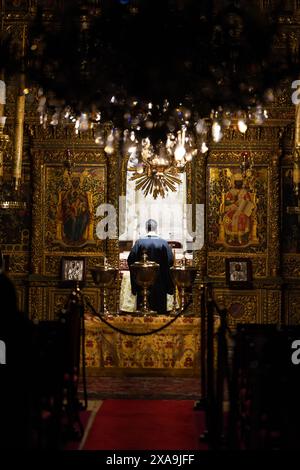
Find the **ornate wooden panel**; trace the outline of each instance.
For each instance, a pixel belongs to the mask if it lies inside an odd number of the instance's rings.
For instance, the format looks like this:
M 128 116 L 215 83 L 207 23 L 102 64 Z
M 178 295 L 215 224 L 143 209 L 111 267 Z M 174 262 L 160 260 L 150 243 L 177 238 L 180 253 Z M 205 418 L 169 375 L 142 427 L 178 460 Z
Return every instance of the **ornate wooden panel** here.
M 228 326 L 235 327 L 239 323 L 260 323 L 260 297 L 258 292 L 252 291 L 234 291 L 215 289 L 214 297 L 219 306 L 227 309 L 228 313 Z
M 287 323 L 293 325 L 299 325 L 300 323 L 300 290 L 290 290 L 286 291 L 285 295 L 286 299 L 286 315 Z
M 55 287 L 49 287 L 46 292 L 47 298 L 47 307 L 46 311 L 47 319 L 52 320 L 56 318 L 59 314 L 62 308 L 64 308 L 71 293 L 71 289 L 63 289 Z M 94 307 L 98 312 L 100 307 L 100 290 L 96 288 L 84 288 L 82 292 L 86 298 Z

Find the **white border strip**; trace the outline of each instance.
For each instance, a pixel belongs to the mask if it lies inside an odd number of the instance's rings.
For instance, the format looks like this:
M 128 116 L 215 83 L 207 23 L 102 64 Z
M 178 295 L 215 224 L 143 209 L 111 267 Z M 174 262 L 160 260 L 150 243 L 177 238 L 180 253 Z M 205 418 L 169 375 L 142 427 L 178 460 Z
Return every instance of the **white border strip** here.
M 103 400 L 99 400 L 96 405 L 95 407 L 94 405 L 86 427 L 82 439 L 78 448 L 78 450 L 83 450 L 84 446 L 92 426 L 96 416 L 99 410 L 103 403 Z

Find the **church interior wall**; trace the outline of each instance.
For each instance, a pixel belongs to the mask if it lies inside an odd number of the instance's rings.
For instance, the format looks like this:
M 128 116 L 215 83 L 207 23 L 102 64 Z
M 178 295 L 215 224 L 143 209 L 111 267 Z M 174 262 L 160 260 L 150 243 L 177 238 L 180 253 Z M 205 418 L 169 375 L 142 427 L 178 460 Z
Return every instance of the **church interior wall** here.
M 200 286 L 208 282 L 212 285 L 217 302 L 228 309 L 229 325 L 234 328 L 240 322 L 251 323 L 300 324 L 300 241 L 298 215 L 289 212 L 288 207 L 298 206 L 298 200 L 290 200 L 291 185 L 290 178 L 294 137 L 294 107 L 291 102 L 291 91 L 287 85 L 269 108 L 269 118 L 265 124 L 250 126 L 244 135 L 228 128 L 220 144 L 211 142 L 209 153 L 203 155 L 199 153 L 188 169 L 187 184 L 187 202 L 205 204 L 205 242 L 203 248 L 193 253 L 198 272 L 194 288 L 192 317 L 200 317 Z M 85 294 L 96 309 L 100 309 L 100 291 L 93 283 L 89 269 L 106 258 L 111 265 L 119 267 L 119 238 L 103 240 L 97 238 L 96 227 L 101 218 L 95 214 L 100 203 L 110 203 L 118 208 L 118 196 L 126 193 L 126 168 L 118 148 L 109 157 L 95 141 L 91 130 L 74 135 L 73 129 L 56 127 L 43 129 L 36 121 L 36 103 L 31 96 L 26 102 L 21 189 L 21 198 L 28 204 L 24 210 L 0 210 L 0 246 L 5 259 L 7 270 L 17 287 L 19 298 L 19 307 L 33 319 L 54 320 L 67 300 L 70 290 L 61 285 L 61 258 L 66 256 L 85 257 L 87 261 L 87 277 L 84 289 Z M 84 233 L 74 233 L 71 228 L 67 239 L 62 233 L 58 207 L 71 197 L 67 193 L 72 187 L 72 178 L 77 181 L 77 187 L 89 209 L 91 218 L 84 225 Z M 226 280 L 226 259 L 243 258 L 251 262 L 253 278 L 251 288 L 230 289 Z M 5 155 L 3 188 L 9 185 L 11 177 L 14 125 L 16 114 L 16 87 L 13 82 L 8 85 L 7 104 L 7 131 L 11 139 Z M 251 160 L 251 168 L 242 194 L 238 185 L 245 151 Z M 227 209 L 233 188 L 241 194 L 242 216 Z M 109 308 L 114 309 L 119 299 L 120 278 L 107 297 Z M 19 31 L 20 21 L 12 16 L 7 26 L 15 21 Z
M 275 119 L 266 126 L 249 128 L 244 139 L 231 132 L 221 143 L 212 147 L 206 158 L 198 156 L 189 177 L 188 192 L 189 201 L 204 203 L 206 212 L 205 243 L 202 249 L 194 253 L 194 261 L 200 270 L 193 290 L 194 300 L 193 314 L 196 318 L 199 314 L 200 285 L 209 281 L 213 286 L 217 302 L 227 308 L 229 313 L 229 325 L 234 328 L 237 323 L 299 323 L 299 270 L 300 256 L 296 240 L 284 239 L 283 215 L 286 211 L 284 193 L 288 188 L 285 178 L 291 166 L 292 113 L 282 122 Z M 26 211 L 1 211 L 1 249 L 8 264 L 9 275 L 14 279 L 18 289 L 20 308 L 34 318 L 41 320 L 54 320 L 67 300 L 70 290 L 61 286 L 61 258 L 65 256 L 84 256 L 87 260 L 87 279 L 84 292 L 96 309 L 100 309 L 100 294 L 89 273 L 89 268 L 98 263 L 106 256 L 109 262 L 117 267 L 119 263 L 119 243 L 117 239 L 99 240 L 96 235 L 97 218 L 95 209 L 99 203 L 109 202 L 117 205 L 117 189 L 122 187 L 116 171 L 121 156 L 116 153 L 108 158 L 101 148 L 95 146 L 91 137 L 87 135 L 75 136 L 59 129 L 52 133 L 29 124 L 26 128 L 22 177 L 22 189 L 28 200 Z M 251 155 L 253 166 L 251 183 L 256 191 L 255 222 L 249 232 L 241 230 L 241 236 L 230 239 L 230 233 L 224 233 L 222 200 L 226 183 L 240 173 L 242 154 L 246 151 Z M 76 179 L 93 203 L 93 224 L 84 243 L 78 244 L 76 239 L 64 240 L 60 237 L 58 216 L 60 195 L 66 189 L 66 180 L 71 174 Z M 251 260 L 253 276 L 252 289 L 230 289 L 226 283 L 225 260 L 238 257 Z M 108 301 L 113 310 L 118 302 L 119 285 L 108 294 Z M 5 172 L 9 180 L 10 158 L 8 153 L 5 165 Z M 91 373 L 99 369 L 91 367 Z M 123 168 L 122 180 L 126 177 Z

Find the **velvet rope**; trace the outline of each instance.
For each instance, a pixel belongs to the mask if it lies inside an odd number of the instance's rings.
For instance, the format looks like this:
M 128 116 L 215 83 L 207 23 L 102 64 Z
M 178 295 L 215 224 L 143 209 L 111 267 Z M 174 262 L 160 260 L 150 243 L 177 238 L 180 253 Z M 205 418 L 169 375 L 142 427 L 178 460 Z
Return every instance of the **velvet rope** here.
M 169 326 L 177 320 L 181 314 L 185 312 L 190 305 L 191 304 L 191 300 L 189 301 L 183 310 L 178 312 L 174 318 L 173 318 L 165 324 L 158 328 L 153 330 L 141 333 L 131 332 L 124 330 L 113 325 L 103 318 L 103 316 L 96 312 L 95 308 L 94 308 L 88 300 L 84 299 L 86 303 L 86 304 L 91 310 L 94 315 L 98 317 L 101 321 L 112 329 L 122 334 L 130 336 L 146 336 L 154 334 L 159 332 L 163 330 Z

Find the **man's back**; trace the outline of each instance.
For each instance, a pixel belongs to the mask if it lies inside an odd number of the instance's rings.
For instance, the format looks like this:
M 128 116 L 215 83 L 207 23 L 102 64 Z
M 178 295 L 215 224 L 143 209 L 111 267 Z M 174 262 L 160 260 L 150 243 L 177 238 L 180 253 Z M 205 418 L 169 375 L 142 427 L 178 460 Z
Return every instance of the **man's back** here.
M 127 260 L 129 267 L 135 262 L 141 260 L 143 252 L 146 251 L 149 260 L 157 263 L 161 266 L 155 284 L 150 289 L 149 302 L 150 308 L 161 313 L 166 311 L 166 297 L 167 293 L 172 294 L 173 292 L 173 284 L 171 278 L 169 269 L 173 264 L 173 256 L 172 251 L 167 242 L 167 241 L 155 235 L 148 235 L 136 241 L 136 242 L 131 251 Z M 139 286 L 136 285 L 134 277 L 131 272 L 131 285 L 133 294 L 139 293 Z
M 157 236 L 153 236 L 149 237 L 145 237 L 137 240 L 136 244 L 137 254 L 141 260 L 141 258 L 144 250 L 146 250 L 149 259 L 158 263 L 160 263 L 164 258 L 168 259 L 169 250 L 169 246 L 167 241 Z M 172 259 L 172 252 L 171 257 Z

